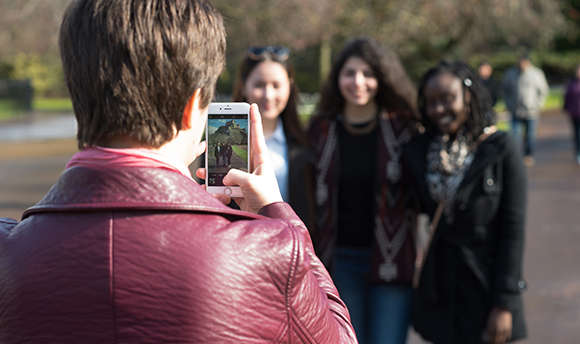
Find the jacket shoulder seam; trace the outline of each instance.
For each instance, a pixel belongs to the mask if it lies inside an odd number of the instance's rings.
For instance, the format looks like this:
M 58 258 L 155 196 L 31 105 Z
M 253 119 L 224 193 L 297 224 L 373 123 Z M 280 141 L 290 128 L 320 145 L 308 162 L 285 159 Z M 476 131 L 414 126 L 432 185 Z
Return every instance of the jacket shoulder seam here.
M 117 334 L 118 330 L 117 325 L 117 308 L 116 299 L 115 260 L 115 243 L 114 236 L 115 232 L 114 227 L 114 213 L 111 209 L 109 217 L 109 273 L 110 295 L 111 302 L 112 308 L 113 343 L 117 343 Z
M 293 286 L 294 279 L 299 259 L 298 258 L 300 249 L 296 231 L 294 227 L 290 224 L 287 224 L 287 228 L 288 228 L 291 234 L 292 240 L 292 248 L 289 268 L 287 281 L 286 285 L 285 296 L 285 300 L 287 316 L 287 323 L 286 325 L 288 330 L 287 332 L 289 342 L 292 333 L 291 324 L 292 313 L 293 315 L 291 304 L 291 293 Z

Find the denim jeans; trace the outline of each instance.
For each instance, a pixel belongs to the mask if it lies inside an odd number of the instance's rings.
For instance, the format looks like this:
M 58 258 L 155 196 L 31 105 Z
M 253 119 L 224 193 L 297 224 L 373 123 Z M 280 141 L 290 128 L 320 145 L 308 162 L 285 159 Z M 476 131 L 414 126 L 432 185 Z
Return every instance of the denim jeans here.
M 360 344 L 405 344 L 410 323 L 411 291 L 410 287 L 390 285 L 371 285 L 367 282 L 370 271 L 370 250 L 362 249 L 338 248 L 334 258 L 333 279 L 341 297 L 347 306 Z
M 511 128 L 513 134 L 517 143 L 518 143 L 521 147 L 523 143 L 523 155 L 532 157 L 534 153 L 535 149 L 535 144 L 537 132 L 537 119 L 531 119 L 512 117 Z

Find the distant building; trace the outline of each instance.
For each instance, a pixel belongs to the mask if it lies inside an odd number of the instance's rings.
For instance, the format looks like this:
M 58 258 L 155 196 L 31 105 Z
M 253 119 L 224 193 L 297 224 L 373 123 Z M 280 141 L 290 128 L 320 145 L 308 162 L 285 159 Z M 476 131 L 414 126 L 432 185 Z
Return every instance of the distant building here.
M 229 128 L 238 128 L 239 130 L 240 126 L 239 123 L 235 122 L 235 120 L 231 120 L 226 122 L 226 126 Z

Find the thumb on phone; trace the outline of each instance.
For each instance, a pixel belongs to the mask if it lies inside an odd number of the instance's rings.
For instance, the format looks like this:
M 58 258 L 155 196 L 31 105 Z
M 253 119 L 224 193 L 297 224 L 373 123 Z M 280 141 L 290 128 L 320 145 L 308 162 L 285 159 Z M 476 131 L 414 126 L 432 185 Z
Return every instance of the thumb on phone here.
M 279 189 L 273 169 L 269 162 L 268 156 L 268 152 L 263 131 L 261 117 L 257 104 L 252 104 L 250 108 L 250 154 L 251 158 L 250 169 L 251 173 L 246 173 L 239 170 L 231 169 L 223 180 L 225 185 L 235 185 L 240 186 L 245 199 L 235 199 L 241 209 L 256 213 L 263 207 L 272 203 L 283 201 Z

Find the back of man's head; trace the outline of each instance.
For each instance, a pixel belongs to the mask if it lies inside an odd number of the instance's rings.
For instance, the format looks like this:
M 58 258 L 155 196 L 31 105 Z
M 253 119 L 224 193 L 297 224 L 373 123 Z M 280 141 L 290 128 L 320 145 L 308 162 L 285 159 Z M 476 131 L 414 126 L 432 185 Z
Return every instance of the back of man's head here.
M 59 43 L 66 81 L 70 92 L 78 125 L 77 139 L 80 148 L 106 144 L 113 136 L 128 136 L 145 146 L 159 147 L 173 138 L 177 130 L 181 130 L 181 120 L 185 106 L 196 89 L 202 89 L 201 107 L 207 106 L 212 98 L 216 81 L 224 65 L 225 45 L 225 32 L 221 16 L 207 0 L 74 0 L 66 11 L 61 27 Z

